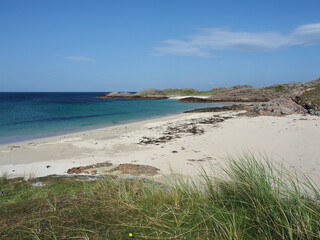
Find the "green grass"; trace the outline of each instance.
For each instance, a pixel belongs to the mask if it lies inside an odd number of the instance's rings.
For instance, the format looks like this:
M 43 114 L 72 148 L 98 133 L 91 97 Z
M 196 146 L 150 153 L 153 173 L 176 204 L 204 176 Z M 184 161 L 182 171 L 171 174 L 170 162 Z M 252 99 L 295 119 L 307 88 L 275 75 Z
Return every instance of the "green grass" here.
M 268 160 L 250 155 L 244 155 L 235 159 L 229 158 L 229 166 L 219 170 L 221 176 L 212 177 L 203 171 L 202 184 L 179 178 L 171 179 L 170 188 L 157 184 L 111 179 L 85 182 L 49 177 L 42 180 L 48 184 L 43 187 L 33 187 L 27 182 L 21 179 L 0 179 L 0 190 L 3 194 L 0 199 L 0 239 L 130 239 L 128 233 L 133 233 L 136 239 L 272 239 L 320 239 L 320 191 L 310 179 L 303 175 L 297 174 L 282 167 L 276 167 Z
M 299 104 L 304 105 L 308 105 L 308 107 L 312 107 L 312 108 L 320 106 L 320 84 L 319 84 L 315 86 L 314 85 L 314 89 L 310 91 L 305 92 L 301 95 L 299 97 Z
M 291 90 L 284 88 L 286 87 L 279 85 L 281 86 L 273 86 L 265 87 L 262 89 L 266 90 L 271 91 L 278 93 L 289 93 L 290 91 Z

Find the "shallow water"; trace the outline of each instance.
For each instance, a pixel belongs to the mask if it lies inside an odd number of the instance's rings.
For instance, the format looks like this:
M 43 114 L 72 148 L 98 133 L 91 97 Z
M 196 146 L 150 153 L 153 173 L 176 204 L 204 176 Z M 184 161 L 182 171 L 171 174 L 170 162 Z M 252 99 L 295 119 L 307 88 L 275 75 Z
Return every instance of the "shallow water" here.
M 104 93 L 98 92 L 93 92 L 85 93 L 0 93 L 0 143 L 6 143 L 55 135 L 71 132 L 98 128 L 123 123 L 130 122 L 173 114 L 197 108 L 212 106 L 221 106 L 221 104 L 205 103 L 181 103 L 171 99 L 165 100 L 113 100 L 115 99 L 105 100 L 93 98 Z

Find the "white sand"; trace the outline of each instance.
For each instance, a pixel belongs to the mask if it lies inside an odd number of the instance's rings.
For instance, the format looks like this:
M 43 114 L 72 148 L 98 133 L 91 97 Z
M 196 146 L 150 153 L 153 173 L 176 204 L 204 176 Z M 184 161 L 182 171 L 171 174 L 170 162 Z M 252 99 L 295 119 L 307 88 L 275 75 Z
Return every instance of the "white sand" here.
M 173 127 L 211 117 L 217 113 L 195 113 L 191 114 L 182 114 L 94 130 L 11 144 L 0 145 L 0 174 L 7 174 L 11 177 L 22 176 L 43 176 L 53 174 L 65 174 L 68 169 L 72 167 L 83 166 L 95 163 L 109 161 L 116 166 L 121 163 L 130 163 L 151 165 L 160 169 L 161 173 L 158 177 L 168 174 L 172 171 L 189 176 L 197 176 L 200 163 L 204 165 L 218 166 L 224 163 L 224 155 L 229 154 L 238 154 L 245 151 L 250 151 L 254 153 L 264 153 L 270 156 L 274 161 L 282 162 L 288 167 L 293 167 L 312 177 L 316 182 L 320 183 L 320 156 L 319 152 L 320 140 L 320 117 L 295 115 L 283 117 L 234 117 L 216 125 L 208 124 L 196 124 L 197 127 L 203 129 L 204 133 L 200 135 L 194 135 L 190 133 L 180 133 L 180 137 L 165 143 L 145 145 L 138 144 L 143 137 L 162 137 L 168 126 Z M 225 116 L 236 116 L 236 112 L 227 112 L 218 114 Z

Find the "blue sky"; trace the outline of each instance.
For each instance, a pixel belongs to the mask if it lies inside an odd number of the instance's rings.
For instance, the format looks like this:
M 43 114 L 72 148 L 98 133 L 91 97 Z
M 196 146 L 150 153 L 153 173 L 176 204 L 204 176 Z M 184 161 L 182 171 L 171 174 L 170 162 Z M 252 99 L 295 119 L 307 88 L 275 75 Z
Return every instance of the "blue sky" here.
M 241 0 L 228 1 L 148 0 L 108 1 L 58 0 L 50 1 L 38 0 L 0 0 L 0 91 L 133 91 L 145 88 L 175 88 L 190 87 L 202 90 L 220 86 L 229 86 L 241 84 L 250 84 L 257 87 L 293 81 L 307 81 L 320 77 L 320 0 L 280 0 L 257 1 Z

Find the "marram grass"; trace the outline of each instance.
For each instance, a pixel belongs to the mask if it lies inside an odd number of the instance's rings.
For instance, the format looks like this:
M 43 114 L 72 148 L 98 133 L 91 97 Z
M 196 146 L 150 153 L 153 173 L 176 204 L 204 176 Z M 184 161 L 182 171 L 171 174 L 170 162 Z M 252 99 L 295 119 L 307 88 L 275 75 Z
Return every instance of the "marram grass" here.
M 316 185 L 306 176 L 288 170 L 283 167 L 275 166 L 267 159 L 247 154 L 236 158 L 229 158 L 227 167 L 220 170 L 221 175 L 213 178 L 203 171 L 201 184 L 175 177 L 169 186 L 149 183 L 110 179 L 101 181 L 83 182 L 50 177 L 43 179 L 48 185 L 41 187 L 32 187 L 28 182 L 21 179 L 8 179 L 4 178 L 0 180 L 0 239 L 185 239 L 316 239 L 320 239 L 320 192 Z

